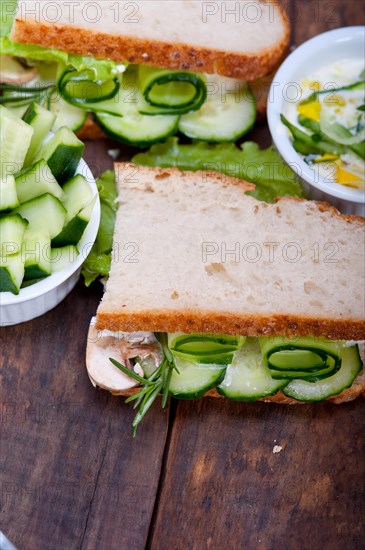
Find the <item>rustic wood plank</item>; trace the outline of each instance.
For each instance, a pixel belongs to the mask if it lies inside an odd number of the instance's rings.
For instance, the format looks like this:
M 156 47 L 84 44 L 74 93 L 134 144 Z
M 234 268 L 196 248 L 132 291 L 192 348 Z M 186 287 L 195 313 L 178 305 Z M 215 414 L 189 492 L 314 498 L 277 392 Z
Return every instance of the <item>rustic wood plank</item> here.
M 365 515 L 365 440 L 364 427 L 365 400 L 361 398 L 353 403 L 336 406 L 327 403 L 294 407 L 270 406 L 266 404 L 243 404 L 205 399 L 198 403 L 182 402 L 177 404 L 167 459 L 162 476 L 161 489 L 149 540 L 151 550 L 184 549 L 199 550 L 225 548 L 229 550 L 239 548 L 270 550 L 284 546 L 288 549 L 322 549 L 357 548 L 362 546 L 365 534 L 363 519 Z M 297 45 L 321 32 L 345 25 L 364 24 L 363 4 L 356 0 L 345 2 L 325 0 L 289 1 L 283 2 L 286 12 L 292 23 L 292 44 Z M 262 124 L 247 137 L 267 146 L 270 137 Z M 273 453 L 275 444 L 283 448 L 279 452 Z
M 365 454 L 364 422 L 365 402 L 362 398 L 355 403 L 339 406 L 325 404 L 284 407 L 278 405 L 233 403 L 208 399 L 197 402 L 179 403 L 177 415 L 174 423 L 163 485 L 151 543 L 151 550 L 184 549 L 196 550 L 225 548 L 230 549 L 242 548 L 267 550 L 284 546 L 289 549 L 319 549 L 360 548 L 363 541 Z M 273 453 L 275 444 L 283 448 L 280 452 Z
M 112 548 L 122 547 L 143 548 L 147 536 L 158 484 L 168 422 L 168 411 L 163 412 L 156 406 L 139 430 L 139 437 L 134 440 L 131 436 L 131 425 L 134 413 L 131 407 L 106 392 L 95 390 L 89 382 L 85 367 L 85 353 L 88 325 L 102 294 L 101 284 L 87 290 L 80 281 L 76 290 L 53 311 L 33 321 L 13 327 L 0 328 L 1 402 L 1 528 L 12 542 L 20 548 L 60 550 L 97 547 Z M 112 143 L 104 142 L 88 144 L 86 158 L 96 174 L 112 166 L 112 159 L 105 153 Z

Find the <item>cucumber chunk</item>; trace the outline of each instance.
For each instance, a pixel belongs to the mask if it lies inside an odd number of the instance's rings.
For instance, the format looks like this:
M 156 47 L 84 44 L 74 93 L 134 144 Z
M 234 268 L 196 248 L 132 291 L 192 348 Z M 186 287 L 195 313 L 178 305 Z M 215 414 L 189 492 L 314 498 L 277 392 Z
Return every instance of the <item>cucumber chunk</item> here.
M 191 138 L 214 142 L 235 141 L 249 131 L 254 125 L 256 118 L 256 103 L 251 91 L 245 82 L 223 77 L 209 75 L 208 80 L 208 93 L 207 100 L 200 109 L 182 116 L 179 123 L 179 131 Z
M 175 357 L 175 363 L 179 373 L 174 370 L 172 374 L 169 390 L 170 395 L 182 399 L 196 399 L 202 397 L 208 390 L 217 386 L 222 380 L 226 371 L 226 365 L 208 364 L 202 364 Z
M 52 96 L 51 105 L 51 110 L 56 116 L 56 120 L 53 126 L 53 131 L 57 131 L 59 129 L 63 126 L 67 127 L 74 132 L 75 132 L 82 128 L 86 121 L 88 115 L 87 111 L 71 105 L 62 99 L 59 95 Z
M 29 280 L 38 279 L 51 275 L 51 265 L 50 238 L 48 233 L 36 232 L 29 230 L 25 234 L 22 248 L 22 252 L 25 263 L 25 268 L 24 279 Z
M 247 343 L 239 350 L 234 355 L 232 363 L 228 367 L 223 381 L 217 389 L 219 393 L 230 399 L 241 401 L 255 401 L 262 397 L 275 394 L 278 390 L 286 386 L 288 382 L 287 380 L 274 380 L 271 375 L 270 369 L 263 364 L 260 347 L 257 338 L 248 338 Z
M 61 232 L 52 238 L 52 247 L 63 247 L 68 245 L 72 245 L 76 246 L 79 242 L 90 220 L 93 208 L 96 200 L 96 195 L 87 206 L 83 209 L 73 218 L 65 225 Z
M 21 252 L 17 253 L 10 256 L 0 257 L 0 292 L 10 292 L 16 295 L 19 294 L 20 287 L 23 279 L 24 273 L 24 261 Z
M 66 211 L 61 202 L 53 196 L 47 193 L 24 203 L 17 208 L 14 212 L 19 214 L 24 218 L 29 221 L 29 229 L 35 232 L 48 233 L 51 239 L 57 235 L 62 229 L 65 221 Z
M 75 260 L 79 253 L 77 247 L 73 245 L 69 245 L 64 247 L 58 248 L 51 248 L 51 272 L 54 273 L 62 270 L 69 267 Z
M 26 166 L 30 164 L 41 146 L 44 139 L 48 134 L 52 128 L 56 118 L 56 115 L 38 104 L 33 102 L 29 106 L 22 119 L 33 128 L 33 133 L 28 151 L 25 158 L 24 164 Z
M 19 204 L 19 202 L 16 188 L 15 177 L 11 174 L 6 175 L 2 175 L 0 182 L 0 211 L 5 211 L 10 210 L 16 208 Z
M 345 389 L 351 386 L 353 382 L 362 369 L 362 363 L 359 352 L 358 345 L 348 347 L 344 347 L 341 354 L 342 358 L 341 368 L 332 376 L 326 378 L 326 379 L 315 382 L 310 382 L 303 380 L 293 380 L 282 390 L 286 395 L 300 401 L 311 401 L 309 402 L 319 401 L 340 393 Z
M 65 223 L 68 223 L 73 218 L 89 203 L 92 197 L 93 193 L 86 178 L 81 175 L 77 175 L 65 183 L 62 188 L 65 194 L 65 199 L 63 200 L 63 204 L 67 211 Z
M 18 172 L 22 169 L 27 152 L 30 145 L 34 129 L 4 106 L 0 105 L 0 125 L 1 129 L 0 136 L 0 173 L 3 175 L 14 174 Z
M 55 178 L 61 185 L 74 176 L 75 172 L 83 154 L 85 146 L 74 134 L 71 130 L 63 125 L 47 143 L 43 145 L 36 156 L 35 161 L 43 159 L 47 162 Z
M 17 195 L 20 203 L 23 203 L 42 195 L 48 193 L 59 199 L 61 201 L 65 200 L 66 196 L 64 192 L 53 175 L 46 161 L 42 159 L 29 167 L 21 171 L 15 178 Z
M 18 214 L 10 214 L 5 216 L 0 217 L 0 256 L 4 257 L 15 254 L 19 254 L 21 251 L 21 247 L 26 229 L 29 223 Z

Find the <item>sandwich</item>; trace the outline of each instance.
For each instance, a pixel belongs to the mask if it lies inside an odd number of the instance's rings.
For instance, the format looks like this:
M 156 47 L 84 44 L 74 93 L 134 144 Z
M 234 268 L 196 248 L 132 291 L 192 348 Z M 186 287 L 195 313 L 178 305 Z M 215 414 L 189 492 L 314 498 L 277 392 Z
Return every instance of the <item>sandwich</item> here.
M 365 218 L 342 215 L 328 204 L 289 197 L 279 198 L 275 204 L 264 203 L 247 194 L 254 185 L 213 171 L 183 172 L 175 168 L 149 168 L 127 163 L 115 165 L 119 196 L 111 268 L 104 295 L 90 327 L 86 356 L 87 371 L 93 385 L 134 401 L 139 408 L 134 424 L 135 429 L 157 396 L 161 393 L 163 406 L 169 396 L 190 399 L 209 395 L 244 401 L 264 400 L 279 403 L 317 402 L 326 399 L 340 404 L 365 394 L 365 379 L 360 352 L 361 343 L 365 338 Z
M 215 142 L 235 141 L 251 129 L 257 116 L 264 115 L 271 76 L 287 52 L 289 43 L 289 25 L 282 7 L 274 1 L 207 2 L 199 0 L 141 0 L 129 3 L 102 1 L 90 3 L 84 0 L 73 3 L 60 0 L 51 3 L 23 0 L 7 0 L 2 3 L 1 62 L 1 102 L 21 113 L 33 101 L 46 105 L 59 116 L 58 126 L 66 125 L 85 138 L 106 134 L 125 143 L 141 147 L 162 141 L 179 132 L 191 138 Z

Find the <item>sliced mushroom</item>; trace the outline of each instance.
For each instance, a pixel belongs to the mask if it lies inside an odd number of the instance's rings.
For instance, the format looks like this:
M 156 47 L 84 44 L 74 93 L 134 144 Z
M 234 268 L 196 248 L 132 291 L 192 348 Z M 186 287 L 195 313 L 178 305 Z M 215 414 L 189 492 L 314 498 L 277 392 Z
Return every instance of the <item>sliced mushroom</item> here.
M 35 67 L 26 68 L 14 58 L 10 56 L 6 55 L 0 55 L 0 83 L 12 84 L 19 85 L 27 83 L 34 79 L 37 76 L 38 72 L 37 68 Z
M 109 361 L 110 356 L 128 368 L 132 369 L 142 377 L 144 372 L 138 363 L 133 366 L 130 360 L 132 358 L 139 357 L 143 358 L 149 355 L 153 356 L 157 364 L 160 360 L 159 345 L 155 343 L 151 343 L 151 338 L 145 337 L 143 332 L 139 338 L 137 335 L 132 336 L 130 341 L 126 339 L 123 334 L 119 339 L 117 335 L 110 335 L 98 332 L 95 326 L 95 317 L 90 322 L 86 354 L 86 364 L 88 375 L 92 384 L 98 387 L 109 391 L 115 395 L 123 394 L 132 388 L 138 386 L 138 382 L 121 371 Z

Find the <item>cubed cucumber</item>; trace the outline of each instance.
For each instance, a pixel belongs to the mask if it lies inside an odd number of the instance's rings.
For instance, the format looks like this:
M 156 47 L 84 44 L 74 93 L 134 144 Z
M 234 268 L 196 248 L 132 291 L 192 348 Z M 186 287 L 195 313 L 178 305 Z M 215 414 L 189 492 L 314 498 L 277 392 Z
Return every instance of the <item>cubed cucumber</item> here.
M 29 223 L 18 214 L 10 214 L 5 216 L 0 217 L 0 255 L 3 257 L 10 255 L 21 253 L 21 247 L 26 229 Z
M 62 188 L 65 194 L 65 199 L 63 200 L 63 204 L 67 211 L 65 223 L 67 223 L 79 213 L 91 200 L 93 193 L 86 178 L 81 175 L 77 175 L 70 180 L 66 182 Z
M 0 211 L 4 211 L 11 210 L 17 207 L 19 204 L 16 188 L 15 177 L 11 174 L 6 175 L 2 175 L 0 182 Z
M 63 227 L 66 215 L 66 211 L 63 205 L 57 198 L 47 193 L 39 197 L 30 200 L 20 205 L 14 212 L 19 213 L 24 218 L 29 221 L 29 229 L 45 233 L 48 232 L 51 239 L 60 233 Z
M 51 243 L 53 247 L 63 247 L 67 245 L 74 245 L 76 246 L 79 242 L 90 220 L 93 208 L 96 200 L 96 195 L 86 207 L 81 210 L 76 216 L 69 221 L 58 235 L 53 238 Z
M 20 287 L 23 279 L 24 273 L 24 260 L 22 257 L 21 251 L 17 254 L 14 254 L 10 256 L 0 257 L 0 292 L 10 292 L 16 295 L 19 294 Z
M 73 245 L 69 245 L 64 247 L 58 248 L 51 248 L 51 269 L 52 273 L 57 272 L 69 267 L 75 260 L 79 253 L 77 247 Z
M 30 145 L 34 129 L 4 106 L 0 105 L 0 125 L 1 129 L 0 136 L 0 171 L 2 175 L 14 174 L 18 172 L 22 169 L 27 152 Z
M 25 232 L 24 239 L 22 246 L 22 252 L 25 263 L 25 267 L 24 280 L 31 280 L 45 277 L 51 274 L 51 255 L 50 238 L 48 233 L 36 232 L 29 230 Z
M 35 161 L 45 159 L 58 183 L 62 184 L 74 176 L 75 173 L 85 148 L 84 144 L 79 140 L 71 130 L 63 125 L 47 143 L 43 145 L 36 156 Z
M 52 98 L 51 105 L 51 110 L 56 116 L 56 120 L 53 126 L 53 131 L 57 131 L 61 126 L 66 126 L 75 132 L 81 128 L 85 124 L 88 114 L 86 110 L 77 107 L 70 104 L 63 100 L 59 94 L 55 94 Z
M 41 146 L 44 139 L 48 134 L 52 128 L 56 118 L 56 115 L 38 104 L 33 102 L 29 106 L 27 110 L 23 116 L 23 120 L 33 128 L 33 133 L 28 151 L 26 155 L 24 163 L 26 166 L 32 163 L 34 158 Z
M 52 173 L 46 161 L 43 159 L 22 170 L 15 178 L 17 195 L 20 203 L 26 202 L 34 198 L 42 195 L 48 193 L 62 201 L 66 198 L 65 194 Z

